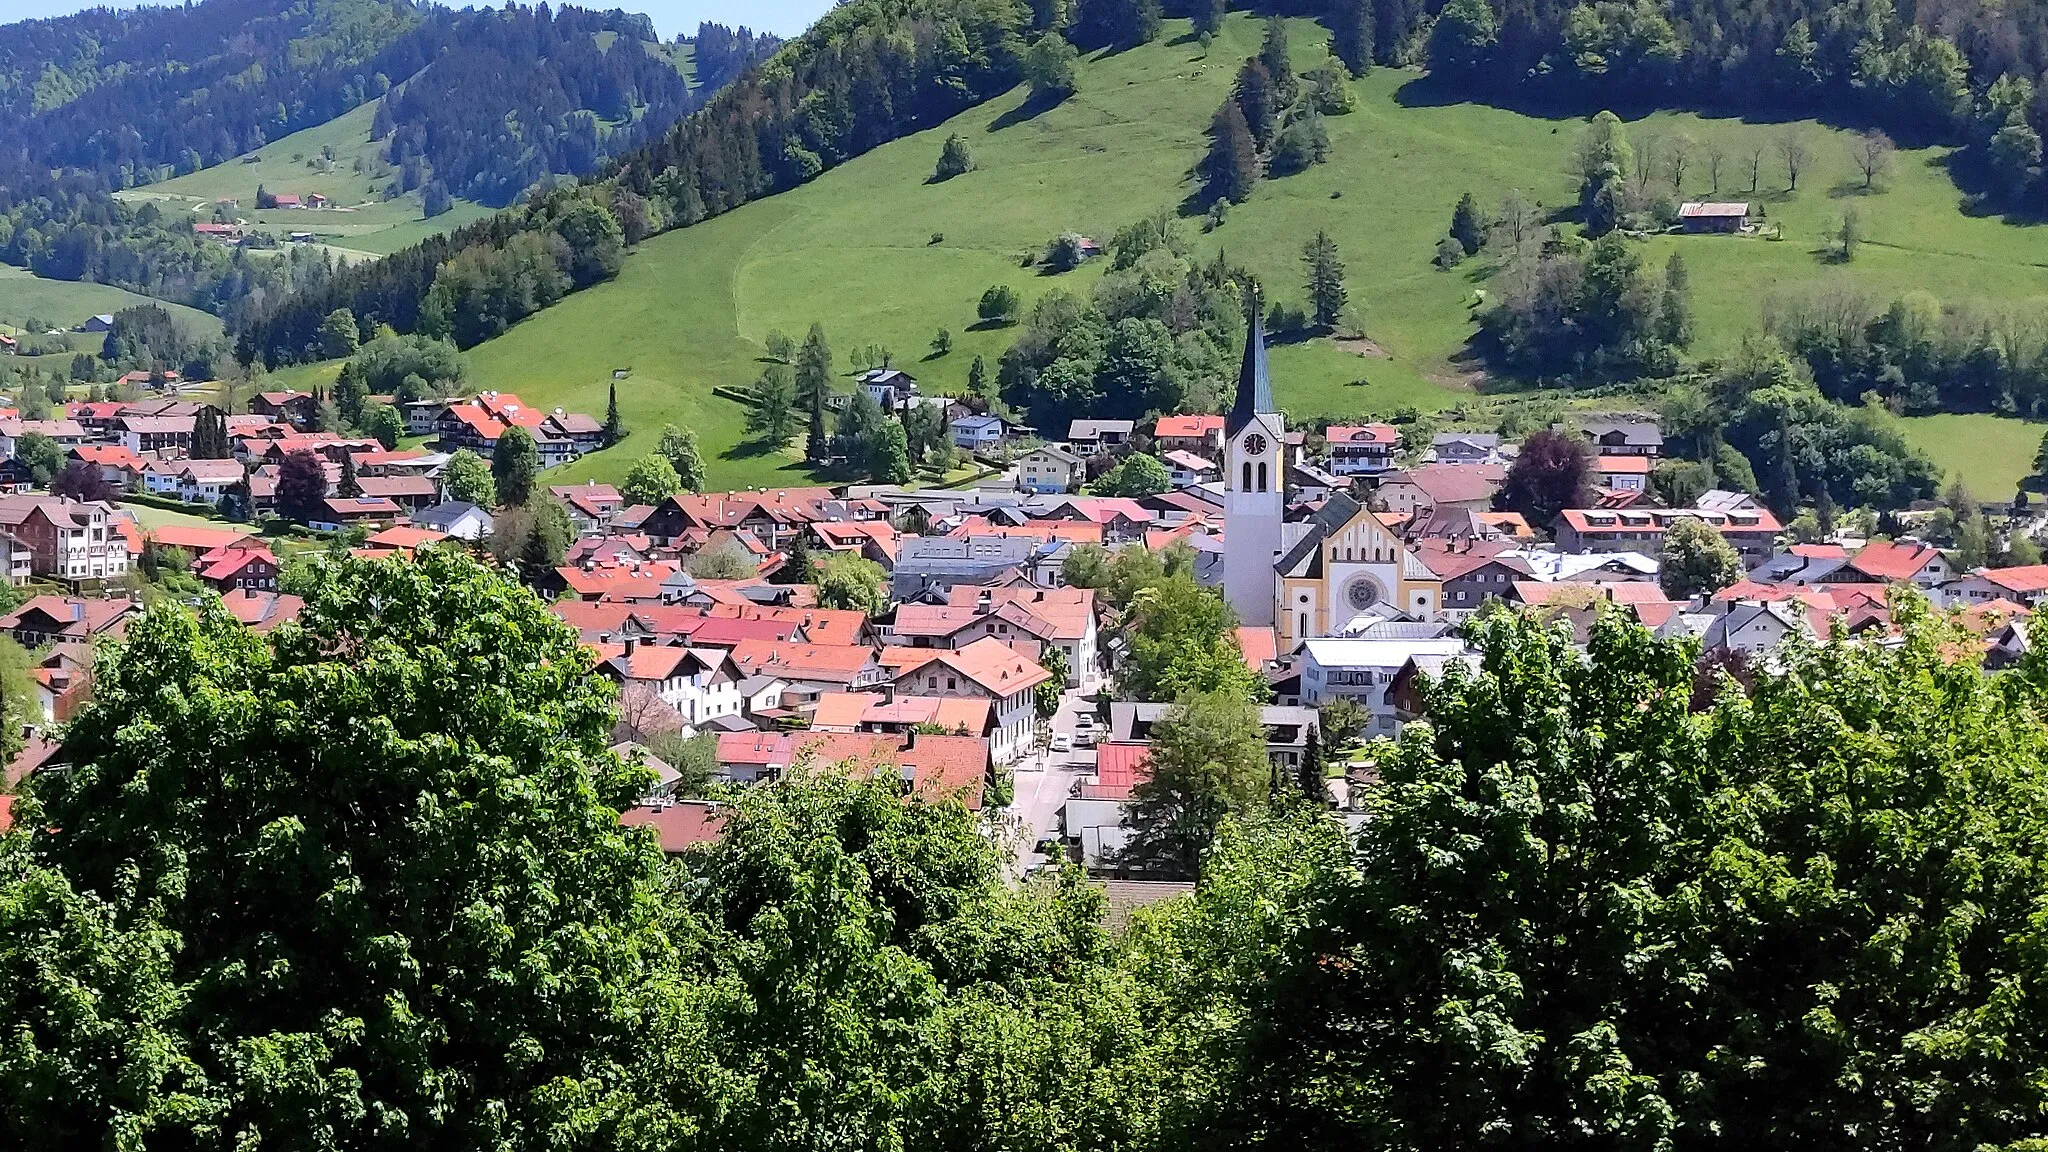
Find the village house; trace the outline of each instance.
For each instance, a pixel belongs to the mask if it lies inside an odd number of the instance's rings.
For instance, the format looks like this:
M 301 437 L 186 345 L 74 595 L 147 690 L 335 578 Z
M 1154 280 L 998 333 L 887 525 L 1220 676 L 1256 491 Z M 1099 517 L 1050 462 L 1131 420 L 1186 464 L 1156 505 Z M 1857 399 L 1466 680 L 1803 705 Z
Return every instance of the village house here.
M 493 527 L 493 519 L 488 511 L 472 504 L 458 501 L 445 501 L 429 508 L 414 512 L 409 520 L 414 526 L 440 532 L 455 538 L 473 542 L 489 537 Z
M 112 430 L 120 443 L 138 456 L 165 450 L 190 451 L 196 418 L 191 416 L 167 417 L 122 416 L 113 421 Z
M 356 483 L 360 496 L 385 499 L 397 505 L 409 514 L 439 504 L 441 497 L 439 483 L 433 478 L 422 475 L 394 475 L 374 476 L 358 475 Z
M 1210 457 L 1220 457 L 1223 445 L 1224 416 L 1210 414 L 1161 416 L 1156 422 L 1153 431 L 1155 451 L 1183 450 Z
M 248 408 L 249 414 L 262 416 L 274 421 L 302 429 L 312 418 L 317 407 L 317 400 L 311 393 L 294 390 L 282 390 L 259 393 L 249 399 Z
M 34 577 L 34 552 L 29 545 L 8 531 L 0 531 L 0 572 L 4 572 L 9 585 L 13 587 L 26 586 Z
M 659 647 L 626 640 L 623 653 L 607 661 L 601 669 L 625 688 L 652 692 L 694 729 L 719 716 L 739 715 L 742 706 L 739 668 L 728 651 L 713 648 Z
M 1184 489 L 1217 482 L 1221 474 L 1220 464 L 1183 449 L 1164 452 L 1160 458 L 1166 467 L 1170 484 L 1176 489 Z
M 337 531 L 358 525 L 381 526 L 390 524 L 402 518 L 405 510 L 391 500 L 379 497 L 364 496 L 360 497 L 330 497 L 322 501 L 322 508 L 307 525 L 317 531 Z
M 193 565 L 192 572 L 196 578 L 224 593 L 240 590 L 255 591 L 275 591 L 282 566 L 275 554 L 254 539 L 221 547 L 206 553 Z
M 732 648 L 733 658 L 744 677 L 768 675 L 786 682 L 781 694 L 786 706 L 798 707 L 812 703 L 823 693 L 833 691 L 855 691 L 879 685 L 887 681 L 888 673 L 877 660 L 874 650 L 864 645 L 821 645 L 745 639 Z
M 1085 479 L 1085 462 L 1079 455 L 1059 444 L 1042 444 L 1021 455 L 1016 461 L 1018 490 L 1034 494 L 1058 494 L 1074 490 Z
M 1578 432 L 1588 443 L 1596 454 L 1602 456 L 1640 455 L 1655 458 L 1662 456 L 1663 438 L 1659 426 L 1652 421 L 1634 420 L 1611 420 L 1607 421 L 1587 421 Z
M 579 535 L 587 535 L 603 531 L 609 524 L 613 515 L 626 505 L 618 489 L 611 485 L 590 481 L 582 484 L 560 485 L 550 486 L 549 491 L 563 504 L 569 515 L 572 524 Z
M 133 491 L 141 485 L 144 465 L 140 457 L 123 446 L 116 444 L 82 444 L 70 449 L 67 458 L 81 460 L 97 468 L 102 478 L 120 492 Z
M 1436 433 L 1432 442 L 1432 451 L 1435 463 L 1499 463 L 1501 458 L 1500 436 L 1493 433 L 1465 432 Z
M 88 641 L 99 635 L 120 636 L 129 621 L 141 613 L 141 606 L 127 599 L 84 599 L 46 595 L 35 597 L 0 619 L 0 632 L 5 632 L 24 648 L 32 651 L 47 644 L 71 641 Z
M 1616 491 L 1641 493 L 1647 490 L 1649 477 L 1652 470 L 1653 458 L 1640 455 L 1600 456 L 1595 462 L 1592 472 L 1593 482 L 1599 487 Z
M 698 846 L 717 842 L 722 836 L 726 818 L 721 805 L 715 801 L 664 798 L 629 808 L 620 814 L 620 823 L 624 828 L 652 828 L 662 853 L 672 856 L 681 855 Z
M 1944 583 L 1939 590 L 1939 603 L 1945 606 L 1979 607 L 2001 600 L 2008 600 L 2027 607 L 2039 608 L 2048 597 L 2048 565 L 2031 565 L 1999 569 L 1978 569 Z
M 1068 442 L 1073 452 L 1084 457 L 1115 451 L 1128 443 L 1134 429 L 1134 422 L 1129 420 L 1110 420 L 1076 419 L 1070 423 Z
M 241 461 L 229 460 L 185 460 L 178 463 L 174 473 L 179 498 L 189 503 L 217 505 L 228 492 L 246 478 L 246 471 Z
M 918 394 L 919 388 L 915 379 L 908 373 L 892 367 L 884 367 L 861 372 L 855 379 L 856 384 L 879 406 L 886 412 L 896 411 L 907 401 Z
M 1049 678 L 1045 670 L 1034 660 L 999 639 L 984 637 L 958 649 L 886 648 L 881 661 L 892 670 L 894 686 L 900 693 L 929 696 L 965 696 L 989 700 L 995 719 L 989 750 L 998 763 L 1008 764 L 1022 754 L 1031 741 L 1034 719 L 1034 688 Z
M 45 495 L 0 496 L 0 529 L 26 545 L 32 552 L 32 571 L 35 576 L 64 582 L 101 581 L 118 578 L 129 570 L 130 556 L 125 538 L 112 527 L 112 509 L 106 504 Z
M 963 585 L 953 589 L 946 604 L 903 603 L 878 620 L 877 629 L 885 643 L 910 648 L 960 649 L 990 636 L 1007 644 L 1026 643 L 1059 649 L 1067 664 L 1068 686 L 1091 691 L 1098 681 L 1097 632 L 1093 591 L 1079 588 L 1050 589 L 1027 586 L 983 588 Z
M 1718 530 L 1740 555 L 1747 567 L 1761 564 L 1774 554 L 1776 536 L 1784 529 L 1767 509 L 1715 512 L 1698 509 L 1567 509 L 1561 513 L 1555 527 L 1557 547 L 1566 552 L 1630 551 L 1654 558 L 1661 550 L 1664 532 L 1673 524 L 1687 518 L 1697 519 Z
M 1385 475 L 1374 492 L 1372 502 L 1376 509 L 1398 515 L 1417 516 L 1428 510 L 1440 514 L 1453 511 L 1483 512 L 1489 509 L 1505 478 L 1505 468 L 1497 464 L 1432 464 Z
M 952 420 L 949 425 L 951 442 L 957 447 L 968 452 L 981 452 L 993 449 L 1004 441 L 1006 433 L 1004 422 L 998 417 L 990 415 L 970 415 Z
M 1465 653 L 1464 641 L 1455 638 L 1387 639 L 1310 638 L 1302 643 L 1299 660 L 1301 705 L 1316 708 L 1342 696 L 1355 700 L 1372 716 L 1367 736 L 1393 736 L 1400 726 L 1397 705 L 1387 691 L 1404 665 L 1417 656 L 1454 657 Z
M 923 729 L 986 738 L 992 734 L 993 713 L 989 700 L 964 697 L 932 697 L 863 692 L 859 693 L 827 693 L 820 696 L 811 712 L 809 730 L 905 735 Z
M 1319 728 L 1320 720 L 1316 709 L 1298 706 L 1264 705 L 1260 707 L 1260 721 L 1265 730 L 1268 756 L 1275 768 L 1289 778 L 1298 770 L 1307 751 L 1310 731 Z M 1149 744 L 1153 741 L 1152 729 L 1173 710 L 1174 704 L 1166 702 L 1115 701 L 1110 704 L 1109 742 L 1117 744 Z
M 1738 233 L 1746 226 L 1750 210 L 1749 202 L 1685 202 L 1680 205 L 1679 215 L 1682 228 L 1687 234 Z
M 0 457 L 15 458 L 19 453 L 19 441 L 24 435 L 35 434 L 49 438 L 61 448 L 71 448 L 86 444 L 89 435 L 82 425 L 73 419 L 50 420 L 24 420 L 11 418 L 0 418 Z
M 1331 426 L 1326 429 L 1325 436 L 1329 458 L 1329 471 L 1340 477 L 1381 474 L 1393 469 L 1401 446 L 1401 437 L 1398 429 L 1384 423 L 1359 426 Z

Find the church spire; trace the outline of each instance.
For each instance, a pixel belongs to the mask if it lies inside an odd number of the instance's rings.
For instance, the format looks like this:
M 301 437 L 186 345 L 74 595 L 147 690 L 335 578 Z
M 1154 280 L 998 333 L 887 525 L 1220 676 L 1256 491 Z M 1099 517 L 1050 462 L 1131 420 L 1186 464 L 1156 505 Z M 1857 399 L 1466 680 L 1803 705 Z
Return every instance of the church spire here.
M 1259 298 L 1255 293 L 1251 298 L 1247 339 L 1233 406 L 1228 415 L 1225 428 L 1226 437 L 1233 436 L 1257 415 L 1275 412 L 1267 360 L 1267 352 Z

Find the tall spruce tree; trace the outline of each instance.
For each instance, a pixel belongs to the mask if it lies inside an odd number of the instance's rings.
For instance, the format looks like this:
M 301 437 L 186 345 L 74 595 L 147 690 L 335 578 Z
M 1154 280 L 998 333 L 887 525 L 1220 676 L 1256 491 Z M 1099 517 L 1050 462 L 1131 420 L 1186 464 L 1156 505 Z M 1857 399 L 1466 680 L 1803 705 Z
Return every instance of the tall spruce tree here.
M 604 441 L 607 446 L 615 445 L 623 439 L 624 431 L 618 405 L 617 390 L 617 383 L 615 379 L 609 384 L 607 410 L 603 431 Z
M 1234 83 L 1232 96 L 1258 148 L 1262 150 L 1269 146 L 1277 129 L 1279 112 L 1285 105 L 1268 70 L 1258 58 L 1245 60 Z
M 799 352 L 795 373 L 795 388 L 797 400 L 807 411 L 809 418 L 807 457 L 814 462 L 825 460 L 830 451 L 825 415 L 831 390 L 833 371 L 832 353 L 822 325 L 813 322 Z
M 1327 18 L 1332 34 L 1331 49 L 1354 76 L 1361 76 L 1370 70 L 1373 58 L 1375 36 L 1372 0 L 1333 0 Z
M 1286 24 L 1282 17 L 1275 15 L 1267 20 L 1258 60 L 1270 79 L 1277 98 L 1278 107 L 1284 107 L 1293 103 L 1298 91 L 1298 86 L 1291 63 Z
M 1332 328 L 1340 321 L 1349 297 L 1344 282 L 1345 271 L 1336 244 L 1327 231 L 1320 229 L 1304 248 L 1303 259 L 1308 268 L 1307 291 L 1314 323 L 1325 328 Z
M 1248 199 L 1260 175 L 1256 142 L 1238 103 L 1227 99 L 1218 111 L 1210 129 L 1211 145 L 1204 166 L 1204 194 L 1208 200 L 1241 203 Z

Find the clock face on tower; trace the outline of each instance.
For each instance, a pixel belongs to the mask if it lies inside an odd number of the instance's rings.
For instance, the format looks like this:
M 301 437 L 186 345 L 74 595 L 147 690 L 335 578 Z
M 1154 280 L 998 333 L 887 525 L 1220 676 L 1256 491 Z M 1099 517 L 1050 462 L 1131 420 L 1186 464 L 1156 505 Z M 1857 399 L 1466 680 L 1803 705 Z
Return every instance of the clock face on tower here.
M 1243 443 L 1243 448 L 1247 455 L 1254 456 L 1262 455 L 1266 451 L 1267 443 L 1264 437 L 1255 433 L 1246 438 Z

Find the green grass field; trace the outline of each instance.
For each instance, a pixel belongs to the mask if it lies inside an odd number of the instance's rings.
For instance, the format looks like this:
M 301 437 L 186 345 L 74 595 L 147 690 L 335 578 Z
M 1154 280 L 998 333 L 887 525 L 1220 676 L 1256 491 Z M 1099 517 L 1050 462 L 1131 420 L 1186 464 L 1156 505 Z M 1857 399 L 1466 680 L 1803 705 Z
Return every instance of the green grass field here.
M 533 402 L 599 411 L 612 368 L 633 369 L 620 395 L 629 426 L 652 433 L 666 420 L 691 425 L 715 452 L 710 480 L 721 485 L 788 481 L 789 460 L 734 454 L 742 410 L 709 394 L 711 386 L 749 384 L 771 329 L 797 335 L 822 320 L 838 352 L 879 343 L 936 391 L 959 389 L 976 354 L 993 361 L 1015 334 L 972 330 L 975 300 L 989 284 L 1011 283 L 1030 301 L 1054 287 L 1085 293 L 1100 267 L 1051 278 L 1021 266 L 1019 255 L 1070 229 L 1105 239 L 1120 225 L 1187 198 L 1209 119 L 1260 34 L 1254 18 L 1234 14 L 1208 51 L 1179 36 L 1186 26 L 1169 21 L 1167 40 L 1083 63 L 1079 92 L 1057 108 L 1020 119 L 1021 90 L 848 163 L 807 186 L 642 245 L 618 280 L 578 295 L 471 353 L 480 385 L 516 390 Z M 1583 122 L 1466 103 L 1435 103 L 1417 72 L 1383 68 L 1354 83 L 1357 111 L 1329 119 L 1332 161 L 1297 176 L 1267 181 L 1212 234 L 1187 221 L 1198 259 L 1221 249 L 1259 274 L 1276 300 L 1301 298 L 1301 244 L 1320 227 L 1331 231 L 1344 255 L 1356 318 L 1381 354 L 1363 357 L 1320 340 L 1274 350 L 1277 396 L 1293 414 L 1353 418 L 1455 404 L 1477 381 L 1461 354 L 1475 329 L 1471 308 L 1487 282 L 1484 259 L 1444 273 L 1429 262 L 1461 192 L 1492 206 L 1513 188 L 1542 205 L 1568 204 L 1574 191 L 1565 164 Z M 2048 230 L 1966 215 L 1940 149 L 1903 151 L 1877 193 L 1857 189 L 1849 133 L 1812 123 L 1779 126 L 1666 112 L 1629 125 L 1633 137 L 1695 141 L 1683 196 L 1755 200 L 1784 239 L 1663 235 L 1642 242 L 1652 267 L 1681 250 L 1691 274 L 1702 356 L 1725 350 L 1756 326 L 1772 295 L 1841 285 L 1883 300 L 1920 288 L 1948 301 L 2017 301 L 2048 295 Z M 970 142 L 977 170 L 939 185 L 926 182 L 943 140 L 956 131 Z M 1835 263 L 1825 251 L 1845 209 L 1858 211 L 1867 240 L 1852 263 Z M 634 442 L 579 464 L 575 474 L 617 478 L 644 448 Z M 1803 138 L 1811 159 L 1792 193 L 1775 145 L 1790 130 Z M 1298 67 L 1320 60 L 1326 35 L 1311 22 L 1292 24 Z M 921 360 L 938 327 L 954 335 L 951 355 Z M 1724 152 L 1717 192 L 1705 156 L 1712 147 Z M 1757 191 L 1749 191 L 1748 156 L 1762 149 Z
M 132 202 L 153 201 L 166 208 L 193 212 L 208 219 L 217 199 L 237 200 L 238 214 L 259 229 L 281 237 L 297 231 L 311 232 L 342 258 L 359 259 L 388 254 L 432 234 L 458 227 L 492 212 L 489 208 L 463 201 L 439 217 L 427 219 L 417 192 L 386 200 L 382 192 L 396 173 L 370 135 L 375 109 L 374 100 L 323 124 L 293 133 L 240 158 L 166 181 L 117 194 Z M 335 206 L 327 209 L 255 209 L 255 195 L 259 184 L 272 193 L 327 196 Z
M 1910 440 L 1950 476 L 1960 479 L 1972 496 L 1982 501 L 2011 501 L 2021 480 L 2033 473 L 2033 462 L 2048 428 L 2046 424 L 1984 414 L 1942 414 L 1904 418 L 1901 422 Z
M 30 320 L 70 329 L 95 314 L 109 314 L 142 304 L 158 303 L 197 332 L 219 336 L 223 327 L 218 319 L 206 313 L 181 305 L 158 301 L 121 289 L 95 283 L 52 280 L 39 277 L 24 269 L 0 264 L 0 323 L 15 329 L 26 329 Z

